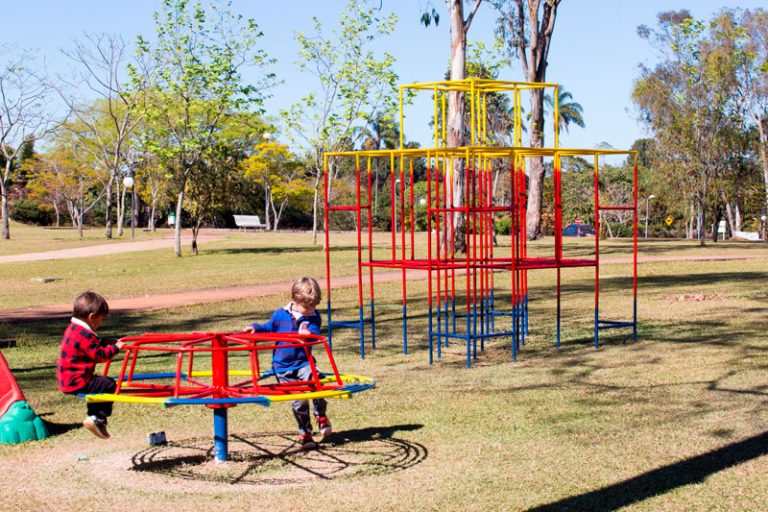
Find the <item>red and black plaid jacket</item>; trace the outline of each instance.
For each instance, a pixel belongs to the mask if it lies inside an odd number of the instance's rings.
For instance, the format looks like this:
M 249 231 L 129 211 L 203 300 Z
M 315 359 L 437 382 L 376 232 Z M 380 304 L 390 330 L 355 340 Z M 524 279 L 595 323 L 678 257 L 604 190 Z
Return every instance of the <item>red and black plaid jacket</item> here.
M 104 343 L 92 332 L 77 324 L 72 322 L 65 331 L 62 339 L 60 352 L 57 365 L 57 381 L 59 390 L 65 393 L 71 393 L 77 391 L 93 378 L 94 371 L 96 363 L 104 362 L 111 359 L 119 352 L 119 348 L 113 344 Z

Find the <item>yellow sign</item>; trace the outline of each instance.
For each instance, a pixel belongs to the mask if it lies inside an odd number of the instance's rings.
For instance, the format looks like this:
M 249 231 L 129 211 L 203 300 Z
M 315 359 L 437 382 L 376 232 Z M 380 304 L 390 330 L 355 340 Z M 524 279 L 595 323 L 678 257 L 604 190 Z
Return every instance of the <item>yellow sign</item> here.
M 670 215 L 665 218 L 665 223 L 668 225 L 666 226 L 671 226 L 674 220 L 672 216 Z

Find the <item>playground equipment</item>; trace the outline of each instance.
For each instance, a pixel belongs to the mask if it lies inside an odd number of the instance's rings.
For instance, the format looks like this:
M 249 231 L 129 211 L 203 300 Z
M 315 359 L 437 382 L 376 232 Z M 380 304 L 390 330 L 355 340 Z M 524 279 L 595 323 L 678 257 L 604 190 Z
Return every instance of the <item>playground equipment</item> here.
M 2 353 L 0 353 L 0 444 L 16 444 L 32 440 L 41 440 L 49 436 L 42 420 L 27 402 Z
M 359 331 L 361 357 L 365 357 L 366 326 L 370 326 L 371 348 L 376 346 L 375 281 L 374 269 L 399 269 L 402 274 L 403 353 L 408 353 L 408 272 L 427 272 L 428 341 L 430 364 L 436 347 L 438 360 L 450 340 L 462 340 L 466 346 L 467 368 L 489 338 L 511 337 L 511 354 L 514 361 L 529 331 L 528 302 L 528 270 L 555 269 L 557 276 L 556 347 L 561 343 L 561 273 L 564 268 L 595 267 L 594 345 L 598 348 L 600 330 L 631 327 L 633 342 L 637 336 L 637 250 L 638 192 L 637 153 L 633 151 L 559 148 L 558 105 L 554 102 L 551 139 L 555 146 L 547 148 L 523 147 L 522 94 L 536 90 L 551 90 L 552 97 L 558 98 L 557 84 L 467 80 L 404 85 L 400 87 L 400 149 L 325 153 L 324 203 L 326 274 L 329 340 L 334 328 L 353 327 Z M 631 321 L 610 320 L 599 317 L 600 262 L 600 238 L 595 236 L 594 255 L 570 257 L 563 251 L 563 160 L 574 157 L 593 161 L 593 224 L 599 234 L 601 216 L 609 212 L 625 212 L 632 216 L 633 255 Z M 330 216 L 353 214 L 357 233 L 358 318 L 339 321 L 331 317 L 332 251 Z M 529 256 L 526 233 L 527 175 L 531 159 L 542 159 L 551 165 L 553 183 L 554 249 L 550 256 Z M 433 99 L 434 148 L 405 149 L 403 142 L 404 122 L 403 97 L 405 92 L 430 91 Z M 391 214 L 390 249 L 386 257 L 373 251 L 373 209 L 372 170 L 382 168 L 389 172 Z M 624 204 L 609 203 L 601 186 L 600 157 L 622 155 L 632 161 L 631 189 Z M 464 94 L 468 103 L 469 130 L 467 146 L 447 148 L 446 105 L 450 94 Z M 347 160 L 355 168 L 355 189 L 353 198 L 341 202 L 332 186 L 332 171 Z M 489 129 L 489 110 L 498 105 L 511 105 L 513 119 L 511 133 L 500 138 Z M 511 219 L 511 252 L 501 255 L 494 245 L 494 222 L 502 216 Z M 416 215 L 423 202 L 422 219 L 426 217 L 426 231 L 416 232 Z M 414 170 L 422 163 L 426 168 L 424 181 L 417 180 Z M 498 291 L 502 289 L 511 296 L 509 302 L 500 302 Z M 508 191 L 509 197 L 499 197 L 499 189 Z M 369 295 L 367 305 L 364 299 L 366 287 Z
M 318 335 L 290 333 L 207 333 L 172 334 L 150 333 L 139 336 L 122 338 L 125 353 L 117 379 L 117 388 L 114 394 L 85 395 L 87 402 L 102 401 L 157 404 L 167 407 L 182 405 L 204 405 L 214 411 L 214 452 L 216 460 L 228 461 L 228 409 L 237 405 L 251 403 L 268 406 L 275 402 L 321 398 L 348 398 L 356 393 L 375 387 L 375 381 L 370 378 L 339 373 L 326 338 Z M 312 373 L 311 380 L 296 382 L 267 382 L 268 378 L 276 376 L 271 368 L 271 352 L 277 348 L 299 348 L 306 351 Z M 149 353 L 175 355 L 175 369 L 171 372 L 141 373 L 137 371 L 138 364 L 147 365 L 152 364 L 139 355 Z M 325 361 L 333 371 L 327 374 L 320 371 L 311 353 L 313 347 L 324 347 Z M 108 375 L 110 365 L 107 361 L 103 374 Z M 260 356 L 270 358 L 266 365 L 260 360 Z

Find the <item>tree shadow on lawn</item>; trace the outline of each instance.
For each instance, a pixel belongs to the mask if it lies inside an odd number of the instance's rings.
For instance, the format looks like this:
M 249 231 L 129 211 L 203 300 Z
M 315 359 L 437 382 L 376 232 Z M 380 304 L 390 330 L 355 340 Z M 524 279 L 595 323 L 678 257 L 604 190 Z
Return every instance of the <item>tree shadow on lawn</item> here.
M 145 449 L 133 455 L 131 470 L 190 480 L 232 484 L 269 485 L 295 485 L 312 481 L 386 474 L 411 468 L 427 459 L 428 451 L 425 446 L 396 437 L 397 432 L 419 430 L 424 426 L 416 423 L 381 427 L 371 427 L 335 433 L 323 439 L 316 450 L 302 450 L 293 432 L 232 434 L 229 440 L 229 463 L 219 464 L 213 461 L 213 440 L 209 438 L 194 438 Z
M 722 272 L 715 270 L 708 272 L 686 274 L 648 275 L 639 275 L 638 286 L 643 293 L 656 293 L 657 291 L 670 293 L 681 292 L 688 290 L 698 290 L 710 288 L 717 283 L 731 283 L 731 290 L 749 290 L 751 285 L 756 291 L 758 283 L 768 282 L 768 272 Z M 601 293 L 605 293 L 631 290 L 632 282 L 631 276 L 619 278 L 601 280 L 600 287 Z M 564 296 L 588 293 L 594 293 L 594 281 L 583 280 L 578 282 L 570 282 L 565 285 L 562 294 Z M 552 289 L 548 286 L 534 286 L 529 288 L 529 294 L 534 296 L 540 292 L 546 294 Z
M 707 477 L 718 472 L 768 454 L 768 431 L 757 435 L 673 464 L 649 471 L 624 481 L 593 491 L 570 497 L 548 504 L 530 508 L 528 512 L 543 512 L 569 510 L 600 511 L 613 511 L 690 484 L 702 483 Z

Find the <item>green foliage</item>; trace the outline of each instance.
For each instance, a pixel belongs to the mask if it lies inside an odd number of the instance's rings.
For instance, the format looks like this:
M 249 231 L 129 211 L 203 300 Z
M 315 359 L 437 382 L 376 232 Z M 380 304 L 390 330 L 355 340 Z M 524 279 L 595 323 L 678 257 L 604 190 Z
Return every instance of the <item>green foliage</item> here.
M 18 199 L 12 202 L 10 213 L 11 218 L 18 222 L 41 225 L 51 225 L 51 212 L 50 207 L 46 207 L 34 201 L 26 199 Z
M 147 100 L 144 114 L 153 134 L 143 139 L 148 151 L 157 157 L 159 165 L 172 171 L 176 194 L 182 200 L 187 192 L 201 196 L 191 198 L 187 207 L 192 209 L 196 218 L 195 225 L 220 205 L 223 186 L 239 168 L 230 161 L 231 153 L 221 135 L 228 121 L 254 109 L 260 109 L 267 88 L 274 84 L 274 74 L 264 72 L 257 83 L 245 84 L 240 71 L 247 64 L 261 69 L 275 61 L 255 46 L 262 34 L 254 20 L 232 13 L 231 2 L 211 5 L 208 10 L 200 3 L 190 4 L 189 0 L 163 0 L 161 12 L 155 13 L 156 41 L 153 47 L 141 36 L 137 43 L 139 59 L 152 62 L 147 88 Z M 133 78 L 136 87 L 140 87 L 142 77 L 134 71 Z M 177 222 L 181 222 L 181 202 L 177 207 Z M 178 231 L 176 255 L 181 255 Z
M 511 234 L 512 222 L 512 218 L 508 217 L 500 218 L 494 221 L 494 229 L 497 234 L 507 236 Z
M 324 35 L 322 23 L 315 17 L 315 33 L 312 37 L 300 32 L 295 38 L 299 44 L 299 69 L 314 76 L 319 81 L 319 90 L 308 94 L 299 102 L 281 113 L 292 138 L 307 143 L 309 147 L 324 150 L 338 150 L 343 141 L 355 137 L 354 128 L 357 123 L 373 118 L 373 112 L 379 111 L 378 119 L 394 120 L 397 109 L 398 90 L 397 86 L 398 76 L 393 69 L 394 57 L 386 52 L 379 58 L 368 48 L 375 39 L 388 36 L 393 32 L 398 17 L 394 14 L 378 17 L 365 1 L 350 0 L 339 22 L 339 28 L 329 36 Z
M 633 98 L 640 110 L 641 118 L 654 133 L 657 146 L 657 169 L 666 177 L 659 195 L 664 195 L 673 203 L 696 206 L 700 242 L 704 242 L 704 228 L 709 224 L 717 224 L 724 208 L 724 202 L 737 201 L 735 194 L 743 181 L 744 126 L 738 69 L 739 57 L 729 42 L 732 36 L 724 37 L 735 22 L 733 11 L 724 11 L 708 24 L 692 18 L 687 11 L 659 13 L 657 30 L 645 28 L 640 33 L 661 52 L 662 60 L 654 69 L 644 69 L 634 88 Z
M 315 17 L 314 36 L 298 33 L 295 40 L 300 44 L 298 69 L 313 76 L 318 81 L 300 101 L 280 113 L 291 141 L 307 150 L 307 166 L 314 178 L 314 196 L 319 199 L 325 152 L 351 149 L 364 133 L 361 127 L 373 119 L 392 124 L 397 110 L 398 76 L 394 71 L 394 57 L 388 53 L 378 56 L 369 48 L 375 39 L 392 35 L 397 19 L 395 13 L 379 17 L 377 11 L 364 0 L 350 0 L 340 19 L 338 28 L 329 35 L 324 34 L 322 23 Z M 331 176 L 335 177 L 338 163 L 334 157 L 327 162 Z M 314 199 L 313 216 L 318 219 L 318 200 Z M 337 186 L 332 182 L 331 189 Z

